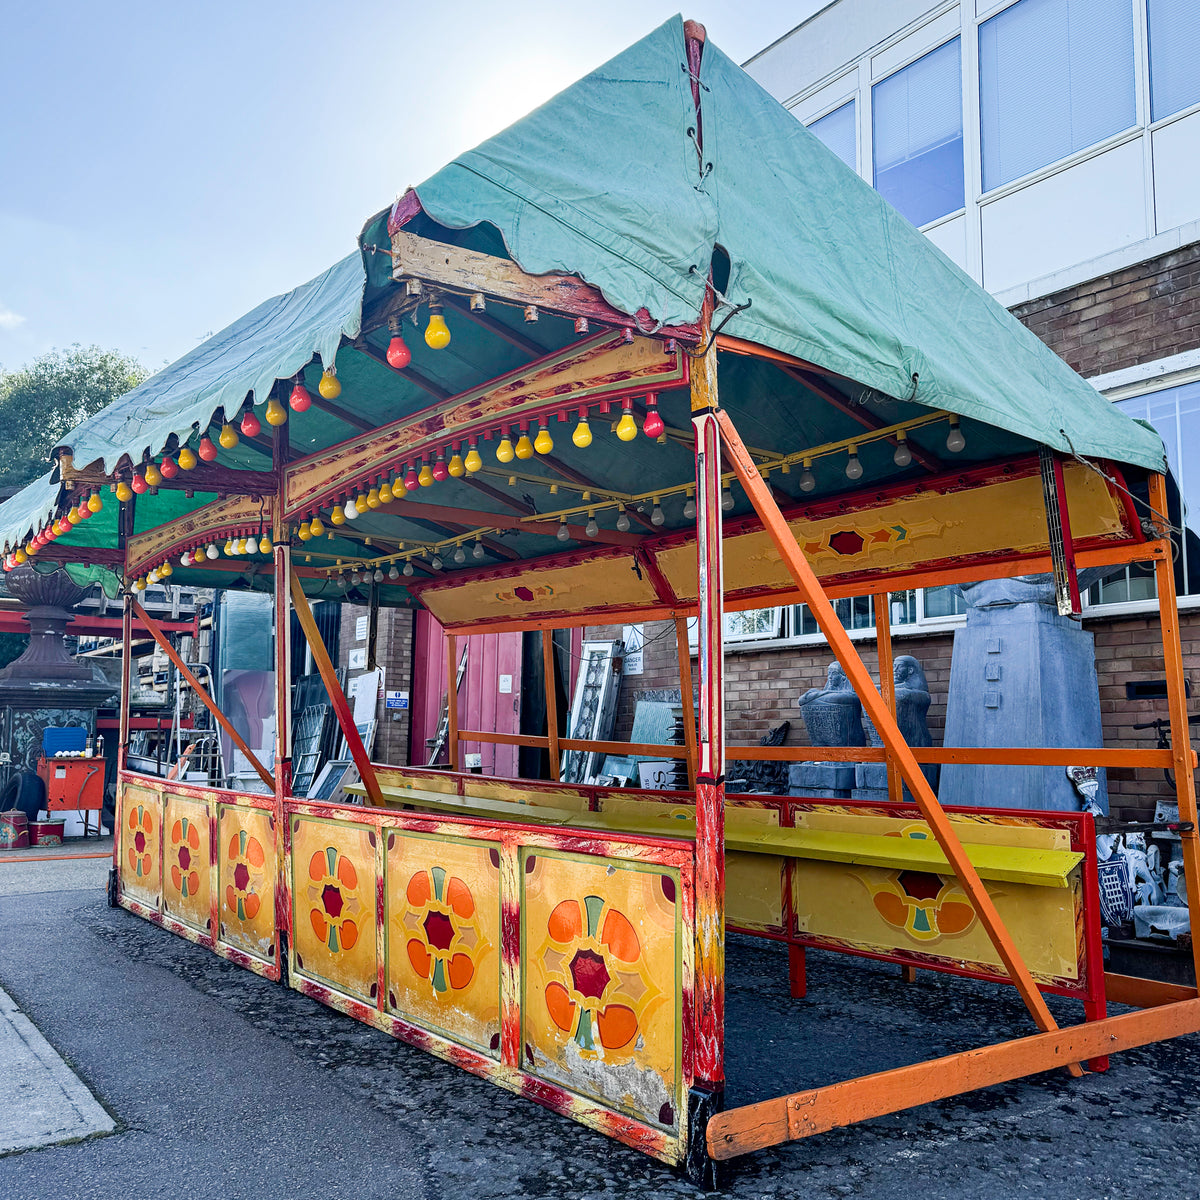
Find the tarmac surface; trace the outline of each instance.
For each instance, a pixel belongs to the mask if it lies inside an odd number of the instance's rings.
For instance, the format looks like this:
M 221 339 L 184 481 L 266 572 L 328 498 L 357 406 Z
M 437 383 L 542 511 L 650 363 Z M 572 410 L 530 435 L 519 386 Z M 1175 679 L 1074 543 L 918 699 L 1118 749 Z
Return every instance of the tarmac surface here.
M 116 1120 L 113 1135 L 0 1157 L 0 1195 L 6 1200 L 154 1198 L 432 1197 L 687 1197 L 699 1194 L 675 1171 L 256 976 L 104 902 L 105 861 L 19 862 L 0 858 L 0 983 Z M 1110 1071 L 1073 1081 L 1060 1073 L 1008 1084 L 749 1156 L 735 1163 L 724 1193 L 732 1197 L 1007 1198 L 1180 1200 L 1200 1193 L 1200 1035 L 1118 1055 Z M 842 956 L 809 954 L 809 998 L 796 1002 L 787 996 L 785 956 L 777 947 L 734 937 L 728 955 L 728 1070 L 731 1102 L 739 1104 L 1024 1034 L 1031 1026 L 1013 990 L 922 972 L 912 985 L 900 981 L 897 968 Z M 1060 1021 L 1078 1020 L 1079 1006 L 1050 998 Z

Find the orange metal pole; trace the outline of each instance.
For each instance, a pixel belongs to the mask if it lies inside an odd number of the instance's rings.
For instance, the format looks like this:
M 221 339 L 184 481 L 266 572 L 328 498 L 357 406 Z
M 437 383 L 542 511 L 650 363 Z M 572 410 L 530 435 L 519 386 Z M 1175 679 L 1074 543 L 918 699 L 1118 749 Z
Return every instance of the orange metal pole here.
M 1174 574 L 1171 556 L 1167 555 L 1155 564 L 1167 688 L 1173 762 L 1180 821 L 1192 823 L 1192 830 L 1180 834 L 1191 926 L 1193 930 L 1192 949 L 1197 981 L 1200 981 L 1200 916 L 1200 832 L 1197 828 L 1197 798 L 1190 741 L 1185 680 Z M 1149 481 L 1150 505 L 1165 517 L 1168 511 L 1165 476 L 1153 473 Z
M 1058 1029 L 1047 1005 L 953 828 L 901 734 L 894 719 L 795 540 L 727 413 L 718 409 L 716 414 L 726 446 L 726 453 L 742 485 L 859 698 L 874 723 L 886 749 L 892 753 L 918 807 L 937 840 L 1038 1028 L 1044 1031 Z M 1073 1072 L 1081 1074 L 1083 1069 L 1073 1063 Z
M 674 622 L 675 626 L 681 689 L 681 699 L 684 730 L 684 741 L 687 752 L 688 789 L 695 790 L 697 774 L 697 746 L 696 717 L 691 666 L 691 658 L 687 630 L 687 619 L 677 617 Z
M 274 775 L 267 770 L 250 749 L 241 736 L 217 706 L 175 650 L 165 635 L 135 599 L 132 604 L 134 612 L 221 727 L 228 735 L 272 793 L 276 790 Z
M 377 778 L 353 719 L 351 712 L 304 592 L 300 578 L 293 571 L 290 575 L 290 589 L 295 610 L 335 713 L 358 771 L 370 805 L 384 807 L 384 802 Z
M 557 782 L 560 777 L 560 760 L 558 740 L 559 732 L 558 728 L 556 670 L 553 634 L 552 630 L 543 630 L 541 634 L 542 642 L 544 682 L 546 697 L 547 730 L 551 779 Z
M 889 592 L 873 595 L 873 603 L 877 636 L 878 668 L 881 694 L 894 719 L 896 713 L 896 707 L 893 671 L 893 650 L 890 629 Z M 903 801 L 903 787 L 899 770 L 890 751 L 886 756 L 889 800 L 895 802 Z

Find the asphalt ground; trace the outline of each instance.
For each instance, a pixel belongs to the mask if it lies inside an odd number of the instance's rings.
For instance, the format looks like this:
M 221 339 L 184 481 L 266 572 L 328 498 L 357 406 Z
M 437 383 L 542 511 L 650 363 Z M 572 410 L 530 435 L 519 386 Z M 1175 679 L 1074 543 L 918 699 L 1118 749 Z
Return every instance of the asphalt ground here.
M 103 896 L 104 861 L 94 859 L 89 879 L 78 862 L 64 864 L 62 880 L 38 873 L 0 897 L 0 982 L 118 1122 L 111 1136 L 0 1157 L 0 1196 L 7 1200 L 152 1198 L 435 1197 L 685 1197 L 699 1194 L 672 1170 L 240 968 L 120 910 L 108 909 Z M 731 1197 L 1006 1198 L 1179 1200 L 1200 1194 L 1200 1036 L 1121 1054 L 1109 1072 L 1073 1081 L 1060 1073 L 1016 1082 L 739 1159 L 725 1189 Z M 904 984 L 895 967 L 842 956 L 809 954 L 809 998 L 796 1002 L 787 995 L 785 955 L 775 946 L 733 937 L 728 952 L 728 1070 L 731 1102 L 738 1104 L 1028 1033 L 1031 1026 L 1013 990 L 921 972 L 916 984 Z M 1079 1020 L 1079 1006 L 1050 998 L 1060 1021 Z M 53 864 L 1 863 L 0 873 L 40 871 Z

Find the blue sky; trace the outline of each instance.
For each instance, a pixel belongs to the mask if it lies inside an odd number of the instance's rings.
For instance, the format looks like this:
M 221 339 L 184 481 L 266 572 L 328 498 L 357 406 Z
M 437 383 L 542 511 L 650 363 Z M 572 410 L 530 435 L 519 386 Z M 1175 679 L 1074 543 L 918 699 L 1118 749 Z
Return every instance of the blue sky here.
M 156 370 L 267 297 L 302 283 L 348 252 L 364 220 L 466 148 L 499 130 L 678 11 L 677 3 L 618 0 L 589 7 L 557 3 L 397 2 L 292 0 L 96 3 L 0 2 L 0 165 L 0 365 L 10 369 L 53 347 L 94 343 L 131 353 Z M 740 62 L 821 7 L 819 0 L 712 0 L 690 12 L 726 52 Z

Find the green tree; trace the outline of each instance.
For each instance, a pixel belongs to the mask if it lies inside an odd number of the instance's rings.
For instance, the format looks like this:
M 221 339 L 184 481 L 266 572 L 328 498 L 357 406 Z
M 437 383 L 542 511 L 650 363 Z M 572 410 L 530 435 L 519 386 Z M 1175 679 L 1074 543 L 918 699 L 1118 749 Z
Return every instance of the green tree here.
M 65 351 L 53 350 L 14 371 L 0 371 L 0 487 L 11 489 L 23 486 L 49 469 L 51 452 L 74 427 L 141 383 L 150 372 L 134 358 L 116 351 L 75 344 Z

